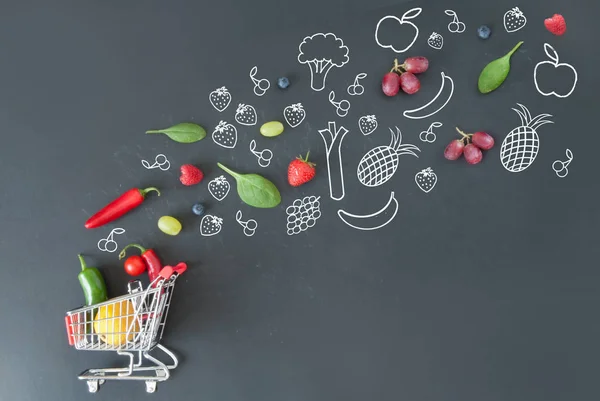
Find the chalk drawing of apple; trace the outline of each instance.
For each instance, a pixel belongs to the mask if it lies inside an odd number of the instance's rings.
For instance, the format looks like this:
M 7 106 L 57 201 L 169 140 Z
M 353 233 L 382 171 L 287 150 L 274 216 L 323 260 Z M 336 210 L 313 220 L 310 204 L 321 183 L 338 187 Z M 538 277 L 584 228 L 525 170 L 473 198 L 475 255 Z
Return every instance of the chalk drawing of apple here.
M 393 49 L 392 50 L 397 53 L 402 53 L 410 49 L 417 39 L 419 34 L 419 30 L 417 26 L 410 21 L 418 16 L 422 12 L 422 8 L 413 8 L 404 13 L 401 18 L 394 16 L 388 15 L 379 20 L 376 28 L 375 35 L 376 42 L 380 47 Z M 395 43 L 398 39 L 406 41 L 407 44 L 410 39 L 410 43 L 404 48 L 399 50 L 392 44 L 387 44 L 392 41 L 386 40 L 381 40 L 379 36 L 379 30 L 382 23 L 389 20 L 394 24 L 398 24 L 397 28 L 399 28 L 394 36 L 394 41 Z
M 545 42 L 544 47 L 544 51 L 550 60 L 541 61 L 536 66 L 534 70 L 534 81 L 537 91 L 544 96 L 549 96 L 553 95 L 559 98 L 566 98 L 574 91 L 578 80 L 577 72 L 573 66 L 569 64 L 559 62 L 559 55 L 551 45 Z M 554 91 L 544 91 L 539 87 L 537 75 L 539 69 L 553 69 L 552 73 L 556 76 L 556 80 L 567 80 L 572 83 L 571 90 L 565 94 L 561 94 Z M 561 75 L 558 77 L 559 72 Z

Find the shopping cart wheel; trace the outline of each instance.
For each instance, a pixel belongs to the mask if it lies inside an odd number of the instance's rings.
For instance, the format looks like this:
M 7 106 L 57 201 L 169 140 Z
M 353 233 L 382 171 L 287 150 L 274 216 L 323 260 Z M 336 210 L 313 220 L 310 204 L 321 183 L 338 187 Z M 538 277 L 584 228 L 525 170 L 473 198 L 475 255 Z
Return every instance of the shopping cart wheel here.
M 87 383 L 88 387 L 88 391 L 91 393 L 96 393 L 98 390 L 100 386 L 100 385 L 104 383 L 104 380 L 99 380 L 101 381 L 95 380 L 88 380 Z
M 146 385 L 146 389 L 147 393 L 154 393 L 156 390 L 157 382 L 155 381 L 146 381 L 145 383 Z

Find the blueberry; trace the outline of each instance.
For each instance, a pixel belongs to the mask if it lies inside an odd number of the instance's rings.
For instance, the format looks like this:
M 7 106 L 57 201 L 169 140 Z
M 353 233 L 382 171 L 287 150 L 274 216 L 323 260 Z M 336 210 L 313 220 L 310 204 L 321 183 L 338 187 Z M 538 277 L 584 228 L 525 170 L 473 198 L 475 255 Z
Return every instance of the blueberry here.
M 196 203 L 198 204 L 194 204 L 192 208 L 193 213 L 199 216 L 200 216 L 204 215 L 205 211 L 205 206 L 200 203 Z
M 280 89 L 285 89 L 289 87 L 290 83 L 289 79 L 286 77 L 282 77 L 277 79 L 277 84 Z
M 482 25 L 477 29 L 477 33 L 479 37 L 479 38 L 484 39 L 484 40 L 489 38 L 491 34 L 491 29 L 486 25 Z

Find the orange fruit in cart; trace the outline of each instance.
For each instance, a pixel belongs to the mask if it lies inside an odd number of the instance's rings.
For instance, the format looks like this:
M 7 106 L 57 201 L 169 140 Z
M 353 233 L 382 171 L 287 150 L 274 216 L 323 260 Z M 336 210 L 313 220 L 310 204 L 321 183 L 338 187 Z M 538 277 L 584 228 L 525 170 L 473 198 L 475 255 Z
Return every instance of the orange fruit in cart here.
M 134 318 L 135 310 L 133 304 L 129 301 L 123 301 L 99 307 L 93 323 L 95 333 L 99 335 L 100 339 L 104 342 L 111 345 L 118 346 L 124 345 L 133 340 L 140 327 L 138 319 Z

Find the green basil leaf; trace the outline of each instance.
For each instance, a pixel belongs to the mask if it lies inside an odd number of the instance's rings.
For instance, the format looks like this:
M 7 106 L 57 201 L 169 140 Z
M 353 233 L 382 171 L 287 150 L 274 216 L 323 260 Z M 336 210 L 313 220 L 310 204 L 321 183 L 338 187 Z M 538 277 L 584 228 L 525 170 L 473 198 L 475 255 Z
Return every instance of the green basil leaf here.
M 251 206 L 258 208 L 272 208 L 277 206 L 281 201 L 281 196 L 276 186 L 269 180 L 257 174 L 240 174 L 233 171 L 221 164 L 217 163 L 218 166 L 233 177 L 236 181 L 238 194 L 242 201 Z
M 153 130 L 146 131 L 146 134 L 163 134 L 167 136 L 174 141 L 181 143 L 191 143 L 199 141 L 206 137 L 206 132 L 204 128 L 196 124 L 192 123 L 180 123 L 175 125 L 168 128 Z
M 496 89 L 504 82 L 508 75 L 510 70 L 510 60 L 513 53 L 522 45 L 523 41 L 521 41 L 508 53 L 506 55 L 491 62 L 484 68 L 480 74 L 478 82 L 478 88 L 480 92 L 484 94 L 489 93 Z

